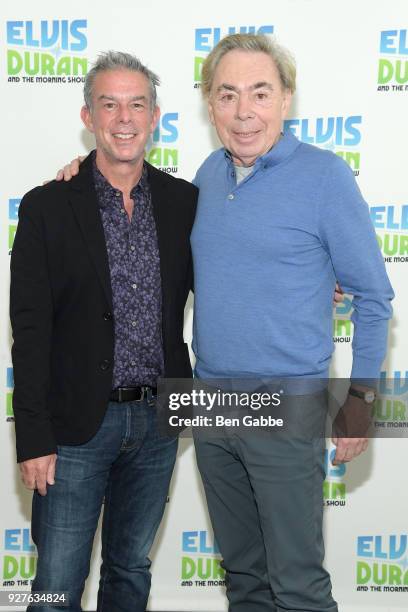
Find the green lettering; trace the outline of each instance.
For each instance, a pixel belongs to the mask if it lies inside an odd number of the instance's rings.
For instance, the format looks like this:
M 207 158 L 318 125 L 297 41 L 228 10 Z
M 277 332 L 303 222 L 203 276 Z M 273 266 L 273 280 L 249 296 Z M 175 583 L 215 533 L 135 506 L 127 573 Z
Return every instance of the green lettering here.
M 202 66 L 205 60 L 205 58 L 199 57 L 195 57 L 194 60 L 194 80 L 197 82 L 201 82 L 201 76 Z
M 16 51 L 12 50 L 8 50 L 7 55 L 7 69 L 9 75 L 14 75 L 18 74 L 21 70 L 23 65 L 23 61 L 21 55 Z
M 3 560 L 3 579 L 6 580 L 10 579 L 15 577 L 18 571 L 18 563 L 16 558 L 9 556 L 5 556 Z
M 36 561 L 37 561 L 36 557 L 31 556 L 29 557 L 20 557 L 20 574 L 23 579 L 28 579 L 34 577 L 36 570 Z M 26 564 L 29 566 L 26 568 Z
M 378 79 L 378 83 L 381 84 L 389 82 L 393 76 L 393 67 L 392 63 L 388 60 L 384 59 L 380 59 L 379 62 Z
M 401 84 L 405 84 L 408 80 L 408 62 L 407 60 L 401 61 L 403 60 L 398 60 L 396 61 L 396 65 L 395 78 L 397 83 Z M 403 75 L 403 71 L 404 69 L 404 73 Z
M 163 166 L 177 166 L 178 164 L 178 151 L 175 149 L 164 149 L 163 154 Z
M 182 576 L 182 580 L 186 580 L 190 579 L 194 576 L 195 572 L 195 564 L 194 560 L 188 557 L 182 557 L 182 570 L 181 572 Z
M 367 563 L 360 561 L 357 564 L 357 583 L 360 584 L 365 584 L 370 581 L 371 575 L 371 569 L 370 567 Z
M 155 166 L 160 166 L 162 158 L 161 149 L 157 147 L 153 147 L 149 152 L 147 157 L 147 161 L 151 164 Z
M 12 392 L 8 392 L 6 396 L 6 416 L 8 417 L 12 417 L 14 416 L 13 411 L 13 407 L 12 402 L 13 394 Z

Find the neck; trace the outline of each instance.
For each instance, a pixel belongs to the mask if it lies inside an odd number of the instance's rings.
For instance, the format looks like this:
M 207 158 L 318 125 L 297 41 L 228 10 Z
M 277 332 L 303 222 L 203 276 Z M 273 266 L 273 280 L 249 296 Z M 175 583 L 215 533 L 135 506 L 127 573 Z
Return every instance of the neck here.
M 131 190 L 139 181 L 141 177 L 143 169 L 143 157 L 135 162 L 124 162 L 107 160 L 101 151 L 97 149 L 96 158 L 96 164 L 99 170 L 110 184 L 115 188 L 121 191 L 125 196 L 130 194 Z

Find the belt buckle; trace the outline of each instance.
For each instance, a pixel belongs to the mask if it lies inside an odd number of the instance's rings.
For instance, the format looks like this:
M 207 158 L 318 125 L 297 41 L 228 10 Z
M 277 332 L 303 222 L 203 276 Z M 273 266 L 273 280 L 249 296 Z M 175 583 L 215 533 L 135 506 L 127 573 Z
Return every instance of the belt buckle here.
M 140 402 L 144 400 L 145 394 L 145 389 L 147 389 L 143 386 L 140 387 L 141 391 L 141 395 L 139 399 L 134 401 Z

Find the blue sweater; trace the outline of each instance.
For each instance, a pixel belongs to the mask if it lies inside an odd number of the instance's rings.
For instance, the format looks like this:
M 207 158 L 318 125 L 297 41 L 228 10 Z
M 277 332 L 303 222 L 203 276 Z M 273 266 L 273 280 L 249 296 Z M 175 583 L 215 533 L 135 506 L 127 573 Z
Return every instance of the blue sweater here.
M 194 259 L 195 305 L 193 349 L 197 359 L 196 372 L 200 378 L 259 377 L 327 377 L 334 345 L 332 337 L 333 295 L 336 278 L 345 292 L 354 295 L 352 319 L 354 326 L 352 379 L 378 378 L 386 348 L 388 320 L 392 313 L 390 302 L 393 295 L 366 204 L 346 163 L 333 153 L 300 142 L 291 134 L 285 134 L 269 152 L 257 159 L 252 174 L 237 185 L 232 160 L 224 148 L 212 153 L 201 166 L 194 181 L 200 190 L 197 214 L 191 238 Z

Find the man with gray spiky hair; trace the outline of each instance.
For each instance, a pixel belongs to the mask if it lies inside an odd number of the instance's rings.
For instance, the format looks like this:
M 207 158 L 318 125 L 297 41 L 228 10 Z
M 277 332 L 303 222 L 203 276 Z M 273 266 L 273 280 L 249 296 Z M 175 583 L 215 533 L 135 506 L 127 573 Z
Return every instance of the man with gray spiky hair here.
M 230 612 L 337 612 L 328 572 L 323 568 L 324 548 L 322 534 L 325 420 L 327 411 L 326 388 L 332 351 L 332 296 L 337 278 L 345 292 L 353 295 L 354 316 L 353 365 L 349 393 L 343 411 L 346 426 L 334 439 L 337 463 L 351 460 L 367 448 L 366 432 L 351 432 L 349 414 L 370 414 L 375 397 L 374 387 L 386 351 L 387 329 L 393 295 L 367 208 L 348 165 L 334 154 L 300 142 L 290 133 L 281 133 L 295 87 L 295 66 L 289 53 L 263 35 L 235 34 L 222 39 L 203 62 L 202 91 L 208 103 L 209 116 L 223 145 L 203 162 L 194 181 L 199 188 L 197 212 L 191 239 L 194 265 L 195 306 L 193 343 L 197 377 L 207 382 L 224 379 L 242 389 L 250 378 L 262 390 L 265 380 L 278 381 L 285 432 L 251 432 L 226 426 L 216 437 L 196 435 L 196 454 L 216 538 L 223 558 Z
M 95 135 L 96 148 L 82 164 L 79 174 L 70 182 L 52 182 L 27 193 L 20 204 L 19 222 L 11 258 L 11 318 L 14 340 L 12 352 L 15 382 L 13 401 L 16 429 L 17 457 L 25 486 L 33 490 L 32 535 L 38 551 L 38 565 L 32 591 L 66 592 L 70 601 L 67 610 L 78 612 L 90 562 L 93 540 L 103 502 L 102 562 L 97 612 L 145 612 L 150 588 L 149 552 L 163 513 L 177 450 L 177 440 L 159 435 L 155 405 L 157 377 L 191 377 L 188 349 L 183 340 L 183 312 L 193 278 L 189 240 L 195 212 L 197 188 L 157 170 L 144 161 L 145 146 L 161 115 L 156 100 L 157 77 L 135 57 L 125 53 L 110 52 L 102 54 L 86 77 L 81 116 L 86 128 Z M 61 609 L 51 603 L 34 607 L 39 612 Z

